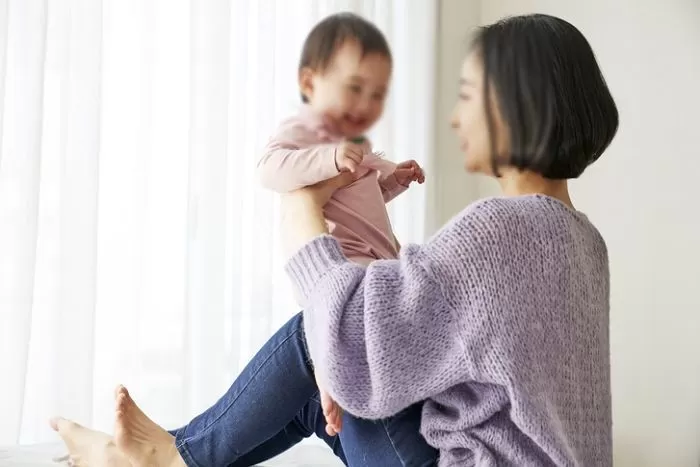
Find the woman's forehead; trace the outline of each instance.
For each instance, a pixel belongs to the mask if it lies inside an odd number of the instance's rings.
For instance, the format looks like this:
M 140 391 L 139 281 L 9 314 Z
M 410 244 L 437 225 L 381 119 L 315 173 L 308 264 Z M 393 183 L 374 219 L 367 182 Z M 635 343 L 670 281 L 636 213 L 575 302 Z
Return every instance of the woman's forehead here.
M 472 52 L 466 56 L 462 63 L 460 81 L 465 83 L 474 85 L 481 81 L 482 71 L 482 66 L 478 54 Z

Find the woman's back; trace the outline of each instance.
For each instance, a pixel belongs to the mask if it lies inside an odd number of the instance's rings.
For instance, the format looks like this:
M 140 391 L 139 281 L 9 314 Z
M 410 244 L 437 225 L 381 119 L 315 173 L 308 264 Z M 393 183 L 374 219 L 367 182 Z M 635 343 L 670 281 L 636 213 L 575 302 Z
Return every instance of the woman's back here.
M 493 251 L 474 273 L 480 276 L 478 288 L 460 291 L 468 308 L 488 315 L 459 320 L 468 358 L 464 359 L 470 379 L 435 396 L 425 405 L 423 431 L 429 442 L 443 451 L 442 465 L 610 465 L 612 456 L 608 325 L 609 309 L 609 278 L 607 253 L 604 241 L 586 217 L 552 198 L 534 195 L 483 201 L 493 222 L 504 227 L 498 238 L 499 251 Z M 463 257 L 470 258 L 471 236 L 481 234 L 466 227 Z M 468 272 L 474 265 L 464 265 Z

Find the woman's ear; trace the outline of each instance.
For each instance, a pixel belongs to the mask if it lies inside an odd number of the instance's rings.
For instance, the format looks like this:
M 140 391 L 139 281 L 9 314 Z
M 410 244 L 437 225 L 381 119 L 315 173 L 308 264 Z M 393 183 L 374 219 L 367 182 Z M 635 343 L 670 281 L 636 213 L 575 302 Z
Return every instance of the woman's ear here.
M 315 73 L 312 69 L 308 67 L 303 67 L 299 72 L 299 89 L 302 96 L 304 96 L 306 101 L 311 100 L 313 93 L 313 81 Z

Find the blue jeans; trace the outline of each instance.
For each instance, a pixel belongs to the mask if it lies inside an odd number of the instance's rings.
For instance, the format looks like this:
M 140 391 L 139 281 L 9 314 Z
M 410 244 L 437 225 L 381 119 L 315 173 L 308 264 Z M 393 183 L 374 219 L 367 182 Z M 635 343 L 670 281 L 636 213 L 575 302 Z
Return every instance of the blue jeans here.
M 338 437 L 330 437 L 325 432 L 325 423 L 318 392 L 304 337 L 302 316 L 300 312 L 283 326 L 262 348 L 225 393 L 216 403 L 185 426 L 174 432 L 177 449 L 188 466 L 199 467 L 238 467 L 254 465 L 276 456 L 313 434 L 324 440 L 345 465 L 352 467 L 431 467 L 437 464 L 437 451 L 428 445 L 419 432 L 422 404 L 417 404 L 388 419 L 377 421 L 364 420 L 345 414 L 343 420 L 343 429 Z

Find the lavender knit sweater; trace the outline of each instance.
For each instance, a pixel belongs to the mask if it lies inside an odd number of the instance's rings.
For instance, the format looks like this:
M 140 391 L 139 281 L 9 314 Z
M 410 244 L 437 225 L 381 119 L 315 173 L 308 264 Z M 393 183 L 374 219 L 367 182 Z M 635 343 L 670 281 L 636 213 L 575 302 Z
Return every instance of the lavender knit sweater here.
M 287 270 L 304 301 L 306 338 L 320 380 L 340 405 L 356 416 L 373 419 L 388 417 L 425 398 L 421 431 L 429 443 L 440 450 L 440 466 L 612 466 L 610 369 L 609 364 L 609 276 L 607 252 L 602 237 L 585 216 L 546 196 L 533 195 L 511 198 L 492 198 L 470 205 L 424 245 L 405 245 L 398 260 L 378 260 L 366 268 L 347 261 L 334 238 L 322 235 L 305 246 L 288 262 Z

